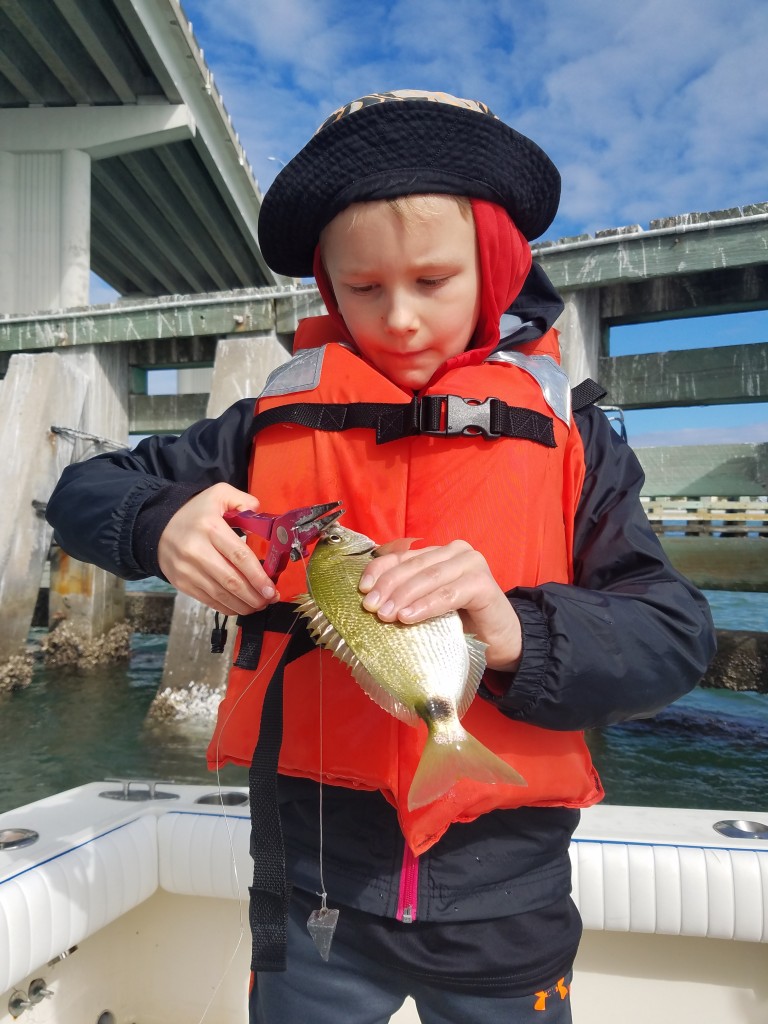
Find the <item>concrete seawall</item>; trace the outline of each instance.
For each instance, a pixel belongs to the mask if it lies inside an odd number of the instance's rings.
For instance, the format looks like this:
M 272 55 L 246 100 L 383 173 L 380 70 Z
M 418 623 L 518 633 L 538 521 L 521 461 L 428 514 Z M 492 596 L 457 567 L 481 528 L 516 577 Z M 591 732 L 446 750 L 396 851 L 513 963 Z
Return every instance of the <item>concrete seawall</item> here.
M 126 591 L 126 618 L 135 632 L 165 635 L 169 634 L 175 594 L 149 591 Z M 48 588 L 42 588 L 39 592 L 32 623 L 33 627 L 48 627 Z
M 745 631 L 718 630 L 718 652 L 701 685 L 705 687 L 768 693 L 768 633 Z M 175 594 L 149 591 L 128 591 L 126 595 L 126 610 L 127 620 L 135 632 L 167 635 L 170 629 Z M 41 589 L 38 599 L 33 625 L 43 627 L 47 625 L 47 589 Z

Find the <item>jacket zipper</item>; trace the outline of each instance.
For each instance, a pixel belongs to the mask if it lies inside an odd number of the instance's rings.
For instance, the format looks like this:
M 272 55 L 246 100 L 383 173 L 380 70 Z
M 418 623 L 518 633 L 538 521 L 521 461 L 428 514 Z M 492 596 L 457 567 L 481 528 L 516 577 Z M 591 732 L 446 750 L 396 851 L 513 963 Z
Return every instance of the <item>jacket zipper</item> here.
M 415 922 L 417 915 L 418 889 L 418 873 L 419 869 L 418 856 L 412 852 L 407 842 L 405 842 L 403 858 L 400 876 L 396 920 L 409 924 Z

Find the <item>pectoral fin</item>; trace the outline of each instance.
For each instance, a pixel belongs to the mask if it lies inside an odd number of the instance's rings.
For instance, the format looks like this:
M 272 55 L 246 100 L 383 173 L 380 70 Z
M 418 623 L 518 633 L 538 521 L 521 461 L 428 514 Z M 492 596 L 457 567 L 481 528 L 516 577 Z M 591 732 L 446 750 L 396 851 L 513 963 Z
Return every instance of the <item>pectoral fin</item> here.
M 466 680 L 457 704 L 457 713 L 459 718 L 463 717 L 475 697 L 486 667 L 485 653 L 487 645 L 472 635 L 464 634 L 469 657 L 469 666 Z

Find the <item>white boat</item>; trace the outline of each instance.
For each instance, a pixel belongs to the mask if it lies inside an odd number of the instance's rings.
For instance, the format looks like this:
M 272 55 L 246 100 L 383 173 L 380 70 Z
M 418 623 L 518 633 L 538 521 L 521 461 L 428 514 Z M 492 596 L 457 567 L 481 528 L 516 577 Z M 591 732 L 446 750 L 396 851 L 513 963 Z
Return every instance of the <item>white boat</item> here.
M 237 1024 L 245 1024 L 249 944 L 246 901 L 249 877 L 247 793 L 243 790 L 181 785 L 91 783 L 0 815 L 0 1024 Z M 768 816 L 742 812 L 599 806 L 586 811 L 571 847 L 575 895 L 586 930 L 576 966 L 573 1000 L 575 1024 L 765 1024 L 768 1019 Z M 397 1024 L 417 1024 L 416 1009 L 408 1002 L 392 1020 Z

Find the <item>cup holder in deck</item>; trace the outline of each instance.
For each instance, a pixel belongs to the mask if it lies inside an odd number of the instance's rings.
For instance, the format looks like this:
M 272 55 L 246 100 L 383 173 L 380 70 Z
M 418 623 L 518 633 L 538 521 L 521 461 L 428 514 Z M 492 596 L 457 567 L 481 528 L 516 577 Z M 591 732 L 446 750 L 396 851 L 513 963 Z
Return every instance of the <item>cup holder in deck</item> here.
M 216 792 L 207 794 L 196 799 L 196 803 L 208 805 L 240 806 L 248 803 L 248 794 L 232 791 L 226 791 L 220 793 Z
M 768 840 L 768 824 L 760 822 L 740 819 L 722 820 L 714 824 L 714 829 L 721 834 L 730 838 Z
M 24 828 L 5 828 L 0 831 L 0 851 L 18 849 L 31 845 L 39 839 L 39 835 L 36 831 Z

